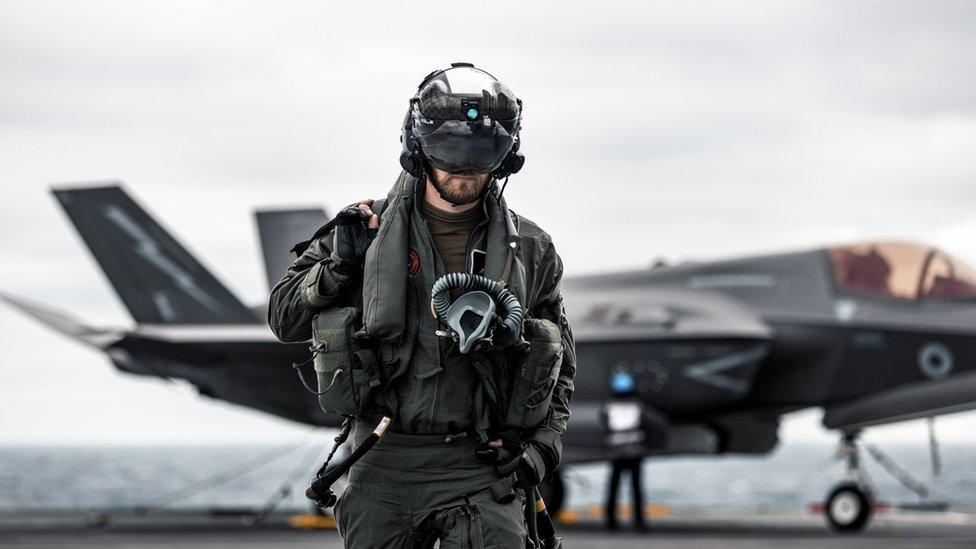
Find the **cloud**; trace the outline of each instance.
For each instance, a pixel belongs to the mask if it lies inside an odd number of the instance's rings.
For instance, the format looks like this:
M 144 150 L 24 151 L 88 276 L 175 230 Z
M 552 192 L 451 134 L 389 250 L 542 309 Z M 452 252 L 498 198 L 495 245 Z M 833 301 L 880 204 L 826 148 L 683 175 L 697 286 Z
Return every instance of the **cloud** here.
M 123 324 L 128 319 L 47 191 L 49 183 L 119 179 L 249 304 L 267 297 L 250 212 L 261 205 L 337 205 L 385 193 L 398 171 L 398 126 L 417 81 L 430 70 L 456 60 L 474 61 L 506 80 L 525 101 L 525 168 L 506 190 L 512 206 L 552 232 L 569 274 L 648 265 L 653 258 L 698 259 L 815 246 L 838 240 L 902 237 L 932 242 L 976 264 L 973 223 L 976 126 L 976 4 L 969 2 L 790 2 L 620 2 L 599 6 L 577 2 L 502 3 L 475 13 L 448 2 L 426 2 L 422 13 L 410 3 L 335 6 L 313 1 L 212 3 L 190 2 L 0 2 L 0 276 L 0 289 L 63 305 L 84 316 Z M 60 372 L 66 384 L 79 383 L 104 360 L 88 357 L 85 366 Z M 0 334 L 0 350 L 26 365 L 20 337 Z M 122 386 L 93 384 L 86 386 L 91 395 L 108 394 Z M 0 413 L 31 414 L 22 399 Z

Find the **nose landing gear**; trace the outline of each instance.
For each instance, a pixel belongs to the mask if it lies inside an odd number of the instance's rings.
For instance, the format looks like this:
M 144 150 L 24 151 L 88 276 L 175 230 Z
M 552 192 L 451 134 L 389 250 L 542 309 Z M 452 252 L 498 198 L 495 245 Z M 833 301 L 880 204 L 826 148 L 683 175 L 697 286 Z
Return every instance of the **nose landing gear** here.
M 844 434 L 837 457 L 847 462 L 847 480 L 835 486 L 827 496 L 824 509 L 826 519 L 830 527 L 837 532 L 846 533 L 854 533 L 862 531 L 868 524 L 874 511 L 874 497 L 861 463 L 857 441 L 857 433 Z
M 864 529 L 868 523 L 872 513 L 873 503 L 869 493 L 856 483 L 850 482 L 839 484 L 831 491 L 826 500 L 825 513 L 828 523 L 833 530 L 840 532 L 858 532 Z

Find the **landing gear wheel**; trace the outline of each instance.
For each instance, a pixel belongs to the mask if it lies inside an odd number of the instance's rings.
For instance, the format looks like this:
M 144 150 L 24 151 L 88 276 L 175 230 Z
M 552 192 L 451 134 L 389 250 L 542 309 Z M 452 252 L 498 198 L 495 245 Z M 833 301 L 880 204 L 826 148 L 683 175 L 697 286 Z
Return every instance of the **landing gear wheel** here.
M 843 533 L 854 533 L 862 531 L 867 525 L 872 514 L 873 502 L 869 493 L 856 483 L 849 482 L 838 485 L 831 491 L 826 500 L 825 515 L 828 523 L 833 530 Z
M 565 496 L 565 486 L 560 472 L 558 471 L 547 477 L 538 485 L 539 492 L 545 502 L 548 513 L 555 520 L 563 504 Z

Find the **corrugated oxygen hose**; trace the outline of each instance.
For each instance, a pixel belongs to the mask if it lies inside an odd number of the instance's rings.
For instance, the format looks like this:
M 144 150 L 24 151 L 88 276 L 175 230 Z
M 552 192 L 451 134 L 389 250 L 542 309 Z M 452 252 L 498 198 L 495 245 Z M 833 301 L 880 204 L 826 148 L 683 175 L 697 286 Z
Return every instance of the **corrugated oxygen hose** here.
M 535 487 L 528 487 L 524 489 L 525 503 L 525 515 L 527 535 L 537 549 L 541 548 L 538 529 L 537 516 L 537 496 Z
M 506 315 L 502 320 L 502 324 L 512 333 L 518 333 L 524 314 L 523 309 L 517 298 L 508 290 L 499 286 L 496 282 L 484 276 L 466 273 L 451 273 L 443 276 L 435 282 L 431 290 L 433 306 L 438 318 L 445 319 L 451 304 L 448 291 L 457 289 L 461 291 L 480 290 L 488 294 L 505 309 Z

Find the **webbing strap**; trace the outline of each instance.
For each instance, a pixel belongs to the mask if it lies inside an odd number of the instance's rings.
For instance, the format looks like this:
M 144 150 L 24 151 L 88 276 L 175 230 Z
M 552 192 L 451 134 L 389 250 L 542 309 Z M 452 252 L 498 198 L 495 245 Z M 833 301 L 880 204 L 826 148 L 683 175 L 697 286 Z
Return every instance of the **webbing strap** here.
M 372 350 L 360 349 L 353 353 L 361 364 L 369 384 L 370 388 L 374 388 L 380 385 L 382 381 L 379 370 L 377 366 L 376 354 Z
M 484 354 L 475 352 L 471 356 L 472 364 L 479 375 L 481 379 L 485 394 L 488 398 L 493 409 L 500 410 L 501 402 L 497 385 L 494 378 L 489 360 Z
M 501 278 L 498 282 L 500 288 L 504 288 L 508 283 L 514 261 L 516 249 L 517 249 L 520 238 L 517 233 L 519 222 L 518 216 L 513 212 L 509 211 L 516 232 L 508 236 L 509 241 L 506 262 Z

